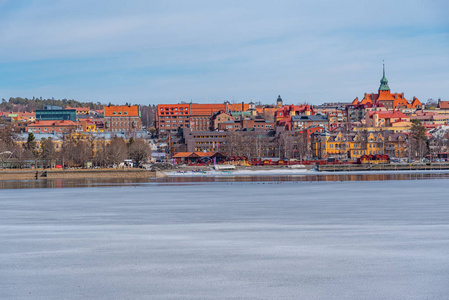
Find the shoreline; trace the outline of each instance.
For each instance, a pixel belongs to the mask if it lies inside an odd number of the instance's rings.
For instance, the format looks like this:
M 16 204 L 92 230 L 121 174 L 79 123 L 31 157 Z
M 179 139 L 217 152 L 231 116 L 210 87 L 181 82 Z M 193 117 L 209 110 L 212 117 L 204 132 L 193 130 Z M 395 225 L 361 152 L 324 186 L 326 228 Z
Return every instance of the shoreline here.
M 107 179 L 122 178 L 128 179 L 137 178 L 146 178 L 164 176 L 157 172 L 149 171 L 141 169 L 87 169 L 71 170 L 45 169 L 35 169 L 33 170 L 0 170 L 0 181 L 15 180 L 25 180 L 48 179 L 73 179 L 96 178 L 103 178 Z
M 210 166 L 184 166 L 172 169 L 156 171 L 151 171 L 143 169 L 80 169 L 68 170 L 52 169 L 0 170 L 0 181 L 21 180 L 52 179 L 138 179 L 165 177 L 214 176 L 248 176 L 255 175 L 259 176 L 280 175 L 331 174 L 351 174 L 384 173 L 413 173 L 418 172 L 425 173 L 427 172 L 432 173 L 436 171 L 449 171 L 449 166 L 440 167 L 423 165 L 417 166 L 409 166 L 391 165 L 387 168 L 383 168 L 379 165 L 375 165 L 369 169 L 365 166 L 328 165 L 318 166 L 318 170 L 313 165 L 308 165 L 301 169 L 288 168 L 285 166 L 239 166 L 234 170 L 230 172 L 224 172 L 211 170 Z

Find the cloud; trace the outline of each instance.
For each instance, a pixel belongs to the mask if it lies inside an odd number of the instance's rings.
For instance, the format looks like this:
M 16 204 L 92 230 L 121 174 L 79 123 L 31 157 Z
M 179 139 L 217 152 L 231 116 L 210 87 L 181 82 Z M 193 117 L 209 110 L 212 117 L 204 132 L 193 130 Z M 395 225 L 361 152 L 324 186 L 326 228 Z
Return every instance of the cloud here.
M 171 102 L 178 100 L 216 101 L 233 98 L 272 101 L 279 92 L 293 102 L 301 101 L 320 102 L 327 100 L 349 100 L 377 89 L 381 60 L 386 59 L 391 83 L 423 97 L 433 93 L 448 98 L 447 88 L 432 83 L 448 77 L 449 23 L 443 12 L 449 7 L 445 1 L 381 1 L 372 2 L 350 1 L 188 1 L 33 1 L 26 5 L 18 5 L 16 1 L 0 1 L 0 75 L 0 96 L 26 96 L 30 93 L 42 93 L 56 97 L 67 97 L 67 93 L 86 101 L 90 97 L 115 102 L 125 102 L 132 98 L 139 102 Z M 406 84 L 422 80 L 422 85 Z M 433 87 L 431 92 L 420 87 Z

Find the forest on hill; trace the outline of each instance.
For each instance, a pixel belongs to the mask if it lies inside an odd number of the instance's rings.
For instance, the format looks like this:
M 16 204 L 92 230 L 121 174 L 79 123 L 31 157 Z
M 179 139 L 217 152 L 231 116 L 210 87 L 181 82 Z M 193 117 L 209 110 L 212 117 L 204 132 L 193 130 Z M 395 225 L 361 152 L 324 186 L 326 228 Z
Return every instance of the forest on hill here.
M 2 99 L 0 106 L 0 111 L 13 112 L 31 112 L 37 109 L 42 109 L 46 105 L 50 105 L 61 106 L 62 108 L 71 107 L 88 107 L 94 110 L 102 110 L 104 105 L 111 105 L 111 103 L 107 104 L 103 104 L 99 102 L 82 102 L 72 99 L 53 99 L 55 98 L 43 99 L 42 97 L 36 98 L 37 97 L 30 98 L 12 97 L 8 99 L 10 100 Z M 155 126 L 156 116 L 156 105 L 141 105 L 141 114 L 142 124 L 147 128 Z M 122 105 L 126 105 L 129 103 L 125 103 Z
M 102 109 L 104 105 L 99 102 L 95 103 L 91 102 L 80 102 L 73 99 L 53 99 L 55 98 L 47 99 L 33 97 L 32 99 L 17 97 L 12 97 L 8 99 L 10 100 L 2 99 L 0 106 L 0 111 L 12 111 L 29 112 L 34 111 L 37 109 L 42 109 L 46 105 L 51 105 L 60 106 L 64 108 L 69 107 L 88 107 L 91 109 Z

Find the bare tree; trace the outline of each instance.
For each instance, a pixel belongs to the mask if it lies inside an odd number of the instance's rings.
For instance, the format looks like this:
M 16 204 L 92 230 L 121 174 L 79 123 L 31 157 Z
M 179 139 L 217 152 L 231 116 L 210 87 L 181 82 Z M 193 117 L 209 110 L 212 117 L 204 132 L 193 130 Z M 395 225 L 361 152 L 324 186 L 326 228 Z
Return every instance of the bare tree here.
M 128 157 L 128 149 L 126 143 L 123 138 L 114 137 L 111 141 L 107 148 L 108 159 L 109 163 L 117 165 L 122 162 Z
M 97 144 L 96 145 L 94 153 L 93 161 L 96 166 L 104 167 L 107 165 L 108 161 L 108 157 L 106 141 L 104 137 L 100 137 L 102 138 L 98 138 L 93 142 Z
M 420 121 L 416 119 L 412 121 L 413 124 L 410 133 L 409 137 L 410 145 L 409 154 L 410 152 L 410 158 L 415 158 L 422 159 L 426 155 L 427 149 L 427 138 L 425 133 L 425 129 L 421 122 Z
M 140 163 L 148 158 L 150 154 L 150 149 L 148 145 L 141 139 L 134 139 L 132 143 L 129 146 L 129 155 L 131 159 L 136 162 L 136 167 L 140 166 Z
M 92 160 L 93 156 L 93 150 L 92 139 L 90 138 L 85 139 L 78 136 L 76 137 L 69 135 L 64 138 L 62 148 L 61 155 L 63 160 L 67 165 L 71 166 L 84 167 L 86 163 Z
M 52 167 L 51 166 L 52 161 L 54 161 L 56 152 L 54 143 L 53 142 L 52 138 L 48 138 L 48 139 L 43 138 L 41 141 L 41 150 L 40 157 L 43 163 L 44 168 L 48 167 Z
M 304 130 L 300 132 L 299 131 L 296 137 L 296 146 L 299 160 L 303 160 L 310 155 L 311 151 L 310 144 L 307 132 L 307 130 Z

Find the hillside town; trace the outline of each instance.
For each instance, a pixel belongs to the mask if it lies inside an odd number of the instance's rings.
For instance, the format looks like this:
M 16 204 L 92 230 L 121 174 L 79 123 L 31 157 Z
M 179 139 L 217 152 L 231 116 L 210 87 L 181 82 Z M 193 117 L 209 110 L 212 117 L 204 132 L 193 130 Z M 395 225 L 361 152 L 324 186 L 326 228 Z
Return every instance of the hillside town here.
M 292 104 L 279 95 L 271 105 L 251 101 L 214 103 L 181 102 L 176 104 L 159 104 L 147 110 L 145 119 L 140 105 L 99 105 L 84 107 L 45 105 L 38 109 L 23 108 L 17 111 L 0 111 L 0 168 L 54 167 L 58 168 L 75 167 L 91 168 L 96 167 L 140 166 L 152 162 L 165 162 L 195 165 L 223 163 L 245 165 L 284 164 L 291 162 L 346 162 L 386 160 L 396 162 L 446 161 L 448 157 L 449 117 L 449 101 L 429 99 L 424 103 L 417 98 L 391 91 L 384 69 L 376 94 L 370 91 L 351 101 L 313 105 L 308 103 Z

